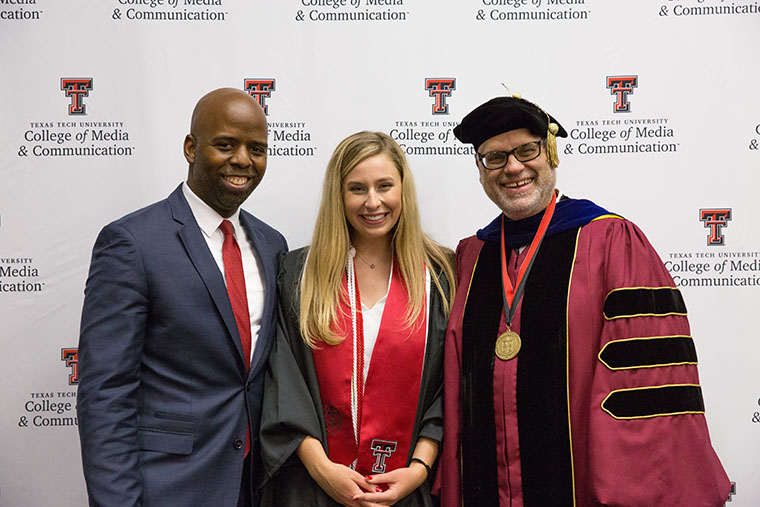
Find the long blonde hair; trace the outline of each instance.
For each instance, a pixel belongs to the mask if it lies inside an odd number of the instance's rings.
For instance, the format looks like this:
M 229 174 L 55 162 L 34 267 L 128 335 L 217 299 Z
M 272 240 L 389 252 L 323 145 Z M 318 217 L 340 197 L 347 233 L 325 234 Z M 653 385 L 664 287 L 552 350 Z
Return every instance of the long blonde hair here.
M 423 311 L 426 292 L 424 266 L 428 267 L 433 281 L 443 301 L 444 311 L 448 315 L 454 295 L 454 277 L 451 262 L 451 251 L 435 243 L 422 232 L 413 178 L 402 150 L 392 138 L 384 133 L 363 131 L 352 135 L 342 141 L 335 149 L 328 164 L 323 184 L 321 201 L 315 225 L 311 246 L 300 282 L 300 329 L 304 342 L 312 348 L 319 343 L 338 344 L 346 337 L 335 334 L 332 325 L 336 318 L 338 302 L 348 300 L 341 284 L 351 242 L 351 228 L 346 219 L 343 195 L 343 183 L 348 174 L 363 160 L 384 153 L 400 172 L 402 189 L 401 212 L 393 234 L 392 247 L 396 262 L 409 295 L 410 304 L 406 311 L 405 320 L 410 326 Z M 441 271 L 448 279 L 448 291 L 444 290 L 436 271 Z

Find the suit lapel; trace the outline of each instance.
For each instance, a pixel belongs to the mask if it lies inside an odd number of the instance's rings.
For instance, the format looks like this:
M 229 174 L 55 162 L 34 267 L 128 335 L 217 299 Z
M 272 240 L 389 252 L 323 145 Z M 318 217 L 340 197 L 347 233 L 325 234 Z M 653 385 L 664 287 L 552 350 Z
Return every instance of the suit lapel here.
M 190 259 L 203 281 L 213 301 L 223 320 L 228 333 L 234 344 L 240 359 L 239 365 L 244 373 L 244 363 L 242 347 L 237 327 L 224 280 L 218 266 L 211 253 L 200 229 L 184 196 L 180 185 L 169 197 L 168 201 L 172 210 L 174 220 L 181 224 L 178 230 L 179 237 Z
M 251 364 L 250 375 L 255 376 L 257 372 L 266 362 L 261 359 L 266 358 L 271 345 L 269 337 L 274 335 L 272 328 L 275 324 L 275 319 L 269 317 L 274 314 L 276 287 L 276 275 L 275 270 L 277 265 L 276 250 L 271 248 L 251 215 L 241 209 L 240 218 L 261 265 L 261 271 L 263 275 L 263 282 L 265 289 L 265 297 L 261 323 Z

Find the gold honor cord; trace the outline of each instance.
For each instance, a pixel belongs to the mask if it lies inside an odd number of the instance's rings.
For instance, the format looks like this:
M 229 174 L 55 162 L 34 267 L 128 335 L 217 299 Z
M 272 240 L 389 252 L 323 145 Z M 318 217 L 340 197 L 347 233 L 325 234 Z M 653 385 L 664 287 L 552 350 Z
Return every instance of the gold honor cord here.
M 551 201 L 545 212 L 538 229 L 531 243 L 525 258 L 519 268 L 514 289 L 508 276 L 507 265 L 507 259 L 504 232 L 504 215 L 502 215 L 501 234 L 501 271 L 506 327 L 506 331 L 498 336 L 495 346 L 495 353 L 498 358 L 505 361 L 512 359 L 519 353 L 521 346 L 521 337 L 509 328 L 523 294 L 527 277 L 532 267 L 535 257 L 547 230 L 555 209 L 556 201 L 556 195 L 553 191 Z

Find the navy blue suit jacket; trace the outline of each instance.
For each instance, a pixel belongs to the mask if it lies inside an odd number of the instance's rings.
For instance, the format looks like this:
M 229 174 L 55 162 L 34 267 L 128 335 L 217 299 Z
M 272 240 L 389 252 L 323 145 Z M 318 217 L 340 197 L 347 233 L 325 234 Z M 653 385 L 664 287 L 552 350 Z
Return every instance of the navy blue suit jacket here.
M 190 505 L 236 506 L 240 489 L 246 428 L 250 425 L 253 475 L 261 469 L 258 436 L 265 367 L 275 333 L 277 254 L 288 249 L 283 235 L 241 209 L 240 218 L 260 262 L 265 286 L 265 298 L 261 326 L 249 373 L 245 374 L 245 360 L 223 276 L 210 251 L 180 187 L 166 199 L 128 215 L 104 227 L 95 243 L 85 294 L 78 355 L 79 381 L 77 409 L 84 471 L 90 504 L 108 507 Z

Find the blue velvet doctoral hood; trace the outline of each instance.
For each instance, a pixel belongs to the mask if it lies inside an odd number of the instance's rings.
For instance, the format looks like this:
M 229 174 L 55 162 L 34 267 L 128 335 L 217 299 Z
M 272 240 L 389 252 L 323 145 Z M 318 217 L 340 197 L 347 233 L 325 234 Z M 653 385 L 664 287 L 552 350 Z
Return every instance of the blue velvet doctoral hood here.
M 564 196 L 556 203 L 555 210 L 545 236 L 551 236 L 573 228 L 585 225 L 597 217 L 610 214 L 607 210 L 588 200 L 582 199 L 574 199 Z M 507 248 L 516 248 L 530 243 L 533 239 L 545 212 L 545 210 L 535 215 L 521 220 L 511 220 L 505 216 L 505 243 Z M 502 215 L 500 214 L 487 226 L 477 231 L 478 240 L 499 242 L 501 234 L 501 221 Z

